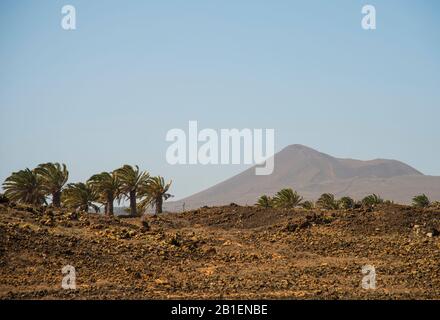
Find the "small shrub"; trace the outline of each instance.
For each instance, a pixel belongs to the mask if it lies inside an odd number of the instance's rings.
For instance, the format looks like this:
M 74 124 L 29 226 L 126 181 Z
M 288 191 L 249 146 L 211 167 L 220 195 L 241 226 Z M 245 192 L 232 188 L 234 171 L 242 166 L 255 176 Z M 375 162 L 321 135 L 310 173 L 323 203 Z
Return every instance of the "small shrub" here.
M 412 203 L 414 207 L 425 208 L 429 206 L 430 205 L 430 201 L 428 197 L 424 194 L 420 194 L 422 195 L 418 195 L 414 197 L 413 196 Z
M 351 198 L 347 196 L 343 197 L 338 201 L 339 208 L 342 209 L 350 209 L 354 208 L 355 204 L 355 201 Z
M 327 193 L 325 193 L 320 196 L 320 198 L 316 201 L 317 206 L 323 209 L 331 210 L 334 209 L 338 209 L 338 204 L 333 194 Z
M 308 201 L 304 201 L 301 205 L 304 209 L 308 210 L 312 210 L 314 207 L 314 203 L 312 201 L 306 200 Z
M 273 206 L 273 202 L 272 198 L 266 195 L 262 195 L 257 201 L 256 206 L 264 208 L 271 208 Z
M 363 207 L 372 208 L 374 208 L 376 205 L 384 203 L 384 200 L 379 196 L 375 194 L 371 194 L 363 198 L 361 202 Z

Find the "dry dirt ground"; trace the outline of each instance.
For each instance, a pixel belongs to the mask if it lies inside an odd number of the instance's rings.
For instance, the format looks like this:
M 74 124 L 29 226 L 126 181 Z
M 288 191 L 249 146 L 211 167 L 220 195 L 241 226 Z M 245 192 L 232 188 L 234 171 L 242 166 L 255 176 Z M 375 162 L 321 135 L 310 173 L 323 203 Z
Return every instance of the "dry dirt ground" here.
M 235 206 L 203 208 L 189 212 L 146 217 L 149 228 L 138 218 L 111 218 L 93 214 L 81 214 L 15 205 L 0 205 L 0 299 L 276 299 L 440 299 L 440 229 L 440 210 L 420 209 L 395 205 L 382 206 L 372 210 L 327 211 L 313 210 L 278 210 Z M 64 276 L 61 271 L 64 265 L 75 266 L 77 274 L 77 290 L 63 290 L 61 284 Z M 361 287 L 363 265 L 375 266 L 377 290 L 366 290 Z

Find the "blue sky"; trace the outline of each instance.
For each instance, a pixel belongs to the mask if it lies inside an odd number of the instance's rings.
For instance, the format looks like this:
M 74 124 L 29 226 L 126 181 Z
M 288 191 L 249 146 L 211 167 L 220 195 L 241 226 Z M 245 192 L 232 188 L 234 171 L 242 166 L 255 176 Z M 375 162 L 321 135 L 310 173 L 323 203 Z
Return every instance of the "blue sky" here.
M 94 173 L 115 168 L 125 163 L 134 164 L 174 181 L 172 192 L 179 198 L 208 187 L 241 171 L 243 166 L 169 166 L 164 159 L 169 143 L 165 141 L 166 132 L 172 128 L 187 128 L 189 120 L 198 120 L 200 128 L 274 128 L 276 151 L 292 143 L 303 144 L 335 156 L 364 159 L 391 158 L 406 162 L 426 174 L 440 175 L 440 3 L 436 1 L 358 1 L 354 0 L 324 1 L 191 1 L 87 1 L 71 0 L 57 1 L 1 0 L 0 6 L 0 181 L 4 180 L 11 172 L 47 161 L 65 162 L 70 168 L 72 182 L 84 180 Z M 366 4 L 375 5 L 377 12 L 377 30 L 368 32 L 361 28 L 361 7 Z M 77 12 L 77 31 L 65 31 L 60 26 L 62 5 L 73 4 Z

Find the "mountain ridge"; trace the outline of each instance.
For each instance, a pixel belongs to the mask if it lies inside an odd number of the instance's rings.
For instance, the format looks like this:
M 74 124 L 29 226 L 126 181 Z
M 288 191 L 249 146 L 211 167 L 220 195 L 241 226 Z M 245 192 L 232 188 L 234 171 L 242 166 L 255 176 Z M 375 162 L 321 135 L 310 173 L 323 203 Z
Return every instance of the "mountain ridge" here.
M 260 195 L 265 194 L 272 195 L 282 188 L 289 187 L 295 189 L 306 199 L 315 200 L 324 192 L 333 193 L 337 196 L 349 195 L 355 198 L 359 198 L 372 193 L 377 193 L 388 199 L 403 203 L 409 203 L 415 194 L 425 193 L 434 198 L 440 198 L 440 177 L 428 176 L 400 160 L 379 158 L 370 160 L 361 160 L 350 158 L 338 158 L 300 144 L 292 144 L 284 148 L 274 155 L 274 170 L 272 174 L 267 176 L 255 176 L 255 165 L 242 172 L 211 187 L 180 200 L 170 203 L 167 207 L 177 208 L 185 203 L 185 208 L 193 208 L 208 205 L 222 205 L 234 202 L 238 204 L 253 204 Z

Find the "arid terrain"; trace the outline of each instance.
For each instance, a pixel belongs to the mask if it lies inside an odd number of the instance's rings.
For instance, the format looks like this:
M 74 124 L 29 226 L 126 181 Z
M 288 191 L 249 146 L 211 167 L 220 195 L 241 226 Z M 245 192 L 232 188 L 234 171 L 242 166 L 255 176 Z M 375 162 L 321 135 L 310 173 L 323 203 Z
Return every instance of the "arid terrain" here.
M 175 214 L 170 213 L 147 217 L 143 224 L 140 218 L 105 217 L 97 214 L 78 214 L 67 211 L 12 205 L 0 205 L 0 299 L 229 299 L 440 299 L 440 209 L 417 209 L 407 206 L 383 205 L 371 210 L 359 209 L 330 211 L 294 209 L 267 209 L 252 207 L 231 206 L 206 208 Z M 377 290 L 366 290 L 361 287 L 362 278 L 361 267 L 366 264 L 374 265 L 377 275 Z M 62 271 L 64 265 L 73 265 L 77 272 L 77 290 L 62 290 Z

